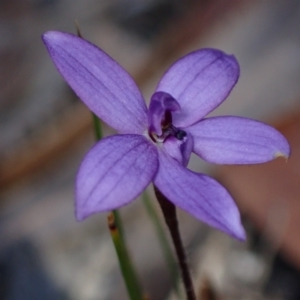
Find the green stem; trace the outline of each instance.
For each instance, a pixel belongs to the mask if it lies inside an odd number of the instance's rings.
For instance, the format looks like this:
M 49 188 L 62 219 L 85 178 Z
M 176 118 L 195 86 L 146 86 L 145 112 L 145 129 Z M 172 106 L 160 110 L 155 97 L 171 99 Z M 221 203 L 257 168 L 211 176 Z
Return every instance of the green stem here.
M 180 296 L 180 291 L 178 283 L 179 274 L 175 258 L 168 239 L 162 221 L 159 217 L 155 208 L 151 200 L 148 196 L 147 192 L 144 192 L 143 197 L 143 202 L 149 216 L 152 221 L 160 244 L 167 264 L 169 271 L 172 284 L 173 287 L 178 296 Z
M 113 210 L 112 213 L 114 214 L 115 222 L 117 226 L 120 233 L 120 237 L 122 240 L 124 244 L 125 242 L 123 227 L 122 222 L 120 214 L 118 210 Z
M 108 224 L 113 243 L 119 260 L 119 263 L 127 289 L 129 296 L 131 300 L 142 300 L 143 296 L 141 288 L 139 284 L 137 276 L 130 259 L 128 251 L 125 242 L 124 244 L 124 239 L 118 227 L 120 220 L 120 218 L 117 222 L 118 216 L 116 211 L 112 211 L 112 212 L 108 214 Z
M 131 300 L 143 300 L 143 295 L 142 290 L 136 273 L 130 258 L 127 248 L 124 236 L 123 228 L 119 212 L 116 210 L 114 210 L 108 214 L 108 224 L 110 232 L 115 249 L 119 262 L 120 267 L 123 277 L 129 296 Z M 102 133 L 101 122 L 97 116 L 93 114 L 94 129 L 96 140 L 100 140 L 103 136 Z
M 95 135 L 96 140 L 99 141 L 103 136 L 102 132 L 101 123 L 100 119 L 94 114 L 92 114 L 93 118 L 94 129 Z

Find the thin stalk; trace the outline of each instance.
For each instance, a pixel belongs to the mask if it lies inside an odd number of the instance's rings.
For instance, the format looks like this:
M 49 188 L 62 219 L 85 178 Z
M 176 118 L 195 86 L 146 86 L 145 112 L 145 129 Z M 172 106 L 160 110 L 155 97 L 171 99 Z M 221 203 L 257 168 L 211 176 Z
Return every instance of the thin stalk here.
M 97 141 L 101 140 L 103 136 L 102 130 L 101 123 L 100 119 L 93 113 L 92 115 L 93 119 L 94 129 L 95 137 Z
M 123 243 L 125 243 L 125 239 L 124 234 L 122 222 L 120 214 L 118 210 L 113 210 L 112 212 L 114 216 L 115 222 L 118 228 L 120 235 L 121 240 L 122 238 Z
M 115 217 L 115 211 L 109 213 L 107 218 L 108 220 L 108 224 L 113 243 L 118 257 L 120 266 L 130 299 L 135 300 L 140 300 L 144 299 L 140 285 L 138 284 L 138 280 L 134 269 L 131 263 L 127 249 L 123 239 L 120 233 Z
M 175 205 L 168 200 L 155 186 L 155 193 L 158 201 L 162 210 L 165 220 L 170 232 L 177 256 L 185 289 L 187 300 L 196 300 L 194 288 L 189 269 L 187 264 L 186 257 L 180 235 L 176 213 L 176 209 Z
M 175 258 L 168 239 L 163 225 L 151 200 L 148 196 L 147 192 L 144 192 L 143 197 L 143 202 L 149 216 L 152 221 L 160 244 L 167 264 L 169 271 L 172 284 L 173 287 L 178 296 L 180 296 L 180 291 L 178 283 L 179 274 Z
M 108 225 L 117 256 L 118 258 L 120 267 L 123 277 L 129 296 L 131 300 L 140 300 L 144 299 L 141 287 L 136 273 L 130 258 L 125 241 L 122 223 L 119 212 L 116 210 L 114 210 L 108 214 Z M 100 140 L 103 136 L 102 133 L 101 122 L 97 116 L 93 114 L 94 129 L 96 140 Z

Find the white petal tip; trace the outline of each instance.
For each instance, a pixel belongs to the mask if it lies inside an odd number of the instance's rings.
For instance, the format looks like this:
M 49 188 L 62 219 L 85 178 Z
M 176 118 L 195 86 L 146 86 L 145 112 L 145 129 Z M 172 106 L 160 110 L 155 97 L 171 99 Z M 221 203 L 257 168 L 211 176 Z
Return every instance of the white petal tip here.
M 287 161 L 288 161 L 289 157 L 289 152 L 288 154 L 284 153 L 278 151 L 278 153 L 277 151 L 274 155 L 274 159 L 282 157 L 283 158 Z

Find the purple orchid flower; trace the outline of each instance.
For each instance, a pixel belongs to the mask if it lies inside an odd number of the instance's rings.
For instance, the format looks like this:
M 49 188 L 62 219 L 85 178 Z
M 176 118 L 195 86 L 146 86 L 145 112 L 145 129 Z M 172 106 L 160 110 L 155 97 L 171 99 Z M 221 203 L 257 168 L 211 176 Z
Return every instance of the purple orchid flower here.
M 116 62 L 96 46 L 74 35 L 58 32 L 48 32 L 43 35 L 43 40 L 57 69 L 84 103 L 100 118 L 120 133 L 102 139 L 88 152 L 81 165 L 77 176 L 76 187 L 76 216 L 79 221 L 95 213 L 113 210 L 129 203 L 139 196 L 148 185 L 152 181 L 165 196 L 177 206 L 206 223 L 238 239 L 245 240 L 245 233 L 240 221 L 240 214 L 233 200 L 224 187 L 208 176 L 190 171 L 186 168 L 192 151 L 208 162 L 223 164 L 249 164 L 266 162 L 279 156 L 288 157 L 290 152 L 289 144 L 280 133 L 268 125 L 247 118 L 228 116 L 203 118 L 224 101 L 239 78 L 239 66 L 237 60 L 232 56 L 215 49 L 203 49 L 190 53 L 179 60 L 165 73 L 152 96 L 148 111 L 140 91 L 128 73 Z

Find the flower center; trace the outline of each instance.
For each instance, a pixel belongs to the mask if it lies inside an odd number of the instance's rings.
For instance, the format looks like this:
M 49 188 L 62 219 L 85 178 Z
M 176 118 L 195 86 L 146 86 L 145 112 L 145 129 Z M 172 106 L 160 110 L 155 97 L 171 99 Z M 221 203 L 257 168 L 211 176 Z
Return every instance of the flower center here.
M 158 135 L 154 132 L 152 132 L 149 128 L 149 135 L 152 140 L 156 143 L 158 142 L 162 143 L 169 137 L 174 137 L 179 140 L 181 141 L 187 135 L 185 131 L 182 130 L 175 127 L 172 123 L 172 115 L 170 111 L 166 109 L 164 116 L 161 121 L 161 126 L 162 134 Z
M 190 134 L 183 130 L 178 128 L 173 125 L 173 116 L 175 119 L 176 114 L 180 113 L 181 108 L 178 102 L 168 93 L 161 91 L 157 91 L 152 95 L 149 106 L 148 113 L 148 135 L 153 142 L 158 144 L 173 158 L 183 165 L 187 166 L 193 147 L 193 140 Z

